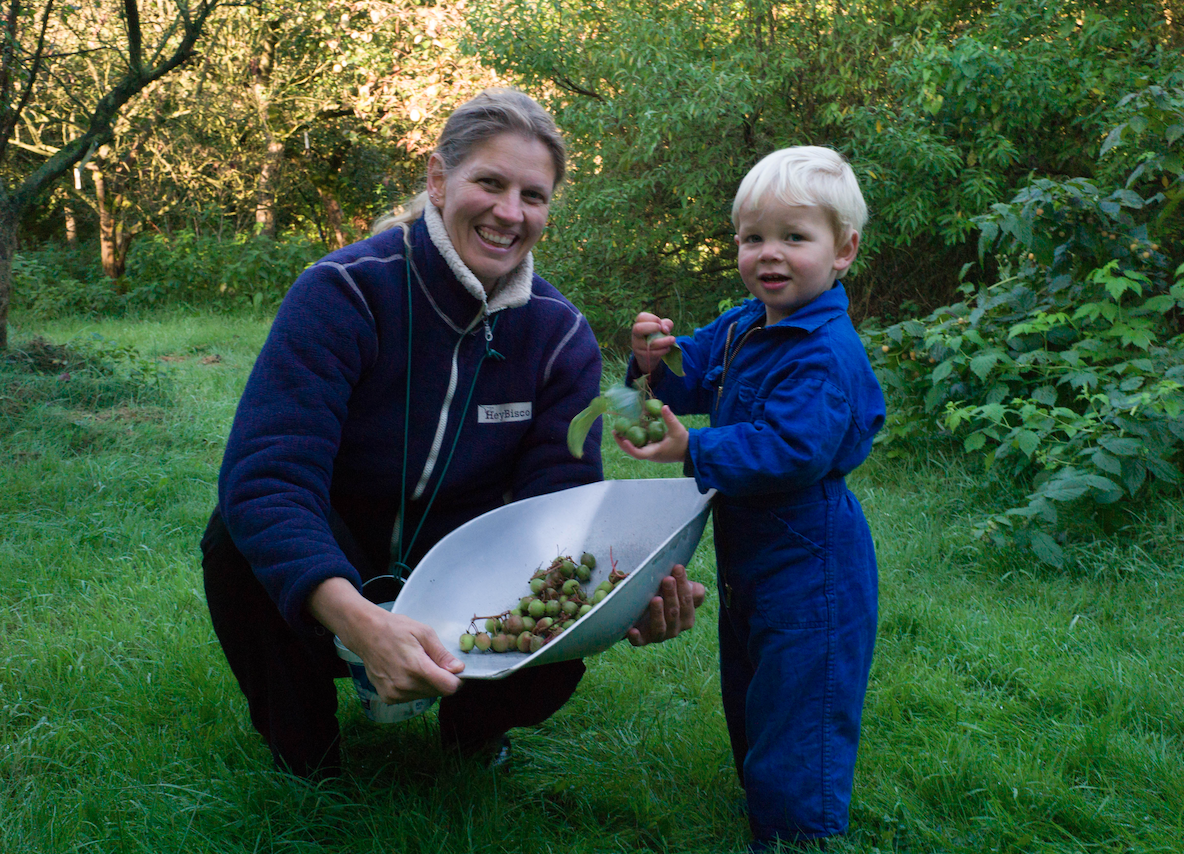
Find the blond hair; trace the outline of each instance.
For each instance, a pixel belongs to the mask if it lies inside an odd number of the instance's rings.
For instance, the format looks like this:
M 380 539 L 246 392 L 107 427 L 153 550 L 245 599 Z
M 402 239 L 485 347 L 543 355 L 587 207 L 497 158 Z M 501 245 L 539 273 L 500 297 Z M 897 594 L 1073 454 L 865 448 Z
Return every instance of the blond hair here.
M 817 146 L 797 146 L 778 150 L 766 156 L 749 171 L 739 186 L 732 208 L 732 223 L 737 229 L 740 215 L 746 209 L 758 208 L 770 195 L 785 205 L 817 206 L 828 213 L 837 241 L 842 241 L 854 231 L 861 234 L 869 213 L 854 172 L 845 158 L 833 149 Z

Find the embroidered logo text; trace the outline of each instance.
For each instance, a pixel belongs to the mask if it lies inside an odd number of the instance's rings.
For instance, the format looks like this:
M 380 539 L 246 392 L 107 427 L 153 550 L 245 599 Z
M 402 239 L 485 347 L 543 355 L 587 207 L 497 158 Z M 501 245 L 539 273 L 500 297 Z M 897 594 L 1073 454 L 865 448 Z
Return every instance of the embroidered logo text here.
M 477 404 L 477 417 L 478 423 L 502 423 L 530 421 L 532 417 L 532 402 L 528 402 L 497 404 Z

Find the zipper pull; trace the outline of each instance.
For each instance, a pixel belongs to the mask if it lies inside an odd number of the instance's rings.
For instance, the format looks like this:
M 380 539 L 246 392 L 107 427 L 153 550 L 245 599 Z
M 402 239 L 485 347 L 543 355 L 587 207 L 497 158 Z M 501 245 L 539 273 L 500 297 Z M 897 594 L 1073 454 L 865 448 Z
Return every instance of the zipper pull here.
M 483 319 L 485 332 L 486 348 L 486 357 L 494 359 L 498 361 L 504 361 L 504 356 L 499 352 L 492 348 L 491 344 L 493 337 L 493 331 L 486 315 Z

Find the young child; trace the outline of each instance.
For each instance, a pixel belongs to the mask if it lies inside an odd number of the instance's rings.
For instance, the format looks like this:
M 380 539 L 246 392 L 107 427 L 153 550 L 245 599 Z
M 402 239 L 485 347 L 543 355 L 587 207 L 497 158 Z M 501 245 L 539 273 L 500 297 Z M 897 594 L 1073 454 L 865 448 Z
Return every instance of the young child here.
M 687 337 L 678 338 L 685 376 L 678 377 L 661 362 L 675 343 L 672 321 L 643 312 L 634 320 L 629 381 L 645 373 L 655 396 L 665 401 L 666 438 L 638 449 L 618 435 L 617 444 L 636 459 L 681 463 L 702 491 L 719 490 L 713 511 L 721 607 L 719 629 L 723 704 L 737 770 L 747 797 L 753 851 L 773 850 L 777 843 L 808 844 L 846 831 L 863 702 L 872 658 L 877 616 L 877 568 L 871 535 L 860 505 L 843 477 L 865 460 L 885 415 L 884 400 L 866 353 L 847 313 L 848 299 L 839 279 L 855 259 L 867 210 L 854 173 L 839 153 L 817 146 L 780 149 L 759 162 L 742 181 L 732 208 L 740 276 L 753 297 Z M 672 414 L 708 413 L 711 427 L 687 430 Z

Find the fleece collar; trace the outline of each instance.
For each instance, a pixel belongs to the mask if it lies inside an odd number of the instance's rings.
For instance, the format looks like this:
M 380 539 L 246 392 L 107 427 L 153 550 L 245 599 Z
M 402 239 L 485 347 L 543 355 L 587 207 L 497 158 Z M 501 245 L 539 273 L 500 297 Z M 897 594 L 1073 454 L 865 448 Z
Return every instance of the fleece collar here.
M 459 257 L 448 235 L 439 210 L 433 203 L 427 202 L 424 211 L 424 217 L 431 240 L 456 277 L 470 294 L 484 305 L 486 314 L 492 314 L 503 309 L 520 307 L 530 301 L 533 276 L 533 255 L 528 252 L 523 261 L 506 276 L 499 280 L 491 295 L 487 295 L 481 283 Z

